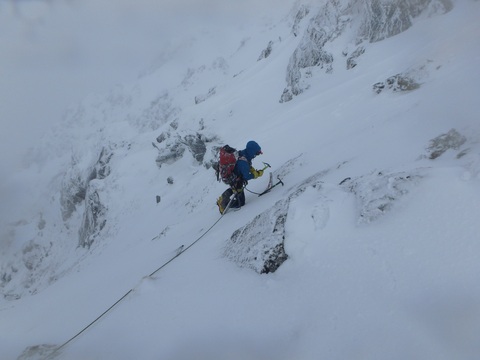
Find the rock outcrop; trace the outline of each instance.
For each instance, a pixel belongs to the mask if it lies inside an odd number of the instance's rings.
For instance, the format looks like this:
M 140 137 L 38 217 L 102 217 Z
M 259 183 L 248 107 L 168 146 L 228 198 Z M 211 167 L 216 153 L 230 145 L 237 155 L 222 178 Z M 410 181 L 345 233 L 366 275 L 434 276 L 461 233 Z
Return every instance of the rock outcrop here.
M 328 44 L 334 41 L 348 29 L 353 33 L 351 44 L 356 49 L 351 53 L 343 51 L 343 55 L 347 57 L 347 70 L 357 66 L 357 60 L 366 50 L 365 46 L 361 45 L 363 42 L 374 43 L 396 35 L 406 30 L 412 26 L 415 18 L 423 14 L 431 15 L 446 13 L 453 8 L 451 0 L 403 0 L 399 1 L 383 0 L 351 0 L 347 2 L 341 2 L 337 0 L 330 0 L 312 15 L 312 9 L 306 6 L 300 7 L 294 18 L 292 32 L 295 36 L 299 35 L 302 22 L 308 21 L 301 39 L 290 59 L 286 72 L 286 81 L 287 85 L 280 98 L 281 103 L 289 101 L 309 88 L 308 78 L 312 76 L 313 68 L 319 68 L 328 74 L 334 71 L 336 55 L 329 51 Z M 393 77 L 388 80 L 400 84 L 397 88 L 414 87 L 413 83 L 406 78 Z

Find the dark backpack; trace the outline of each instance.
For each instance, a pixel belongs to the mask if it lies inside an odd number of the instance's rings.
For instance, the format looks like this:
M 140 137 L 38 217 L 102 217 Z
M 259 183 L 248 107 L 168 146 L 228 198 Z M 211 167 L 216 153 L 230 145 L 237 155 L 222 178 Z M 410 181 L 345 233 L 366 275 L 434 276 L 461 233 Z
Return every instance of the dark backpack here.
M 219 159 L 217 169 L 216 167 L 217 179 L 218 181 L 222 181 L 228 185 L 234 185 L 238 178 L 238 175 L 234 171 L 236 163 L 239 158 L 239 153 L 236 149 L 229 146 L 230 145 L 226 145 L 221 147 L 219 151 Z

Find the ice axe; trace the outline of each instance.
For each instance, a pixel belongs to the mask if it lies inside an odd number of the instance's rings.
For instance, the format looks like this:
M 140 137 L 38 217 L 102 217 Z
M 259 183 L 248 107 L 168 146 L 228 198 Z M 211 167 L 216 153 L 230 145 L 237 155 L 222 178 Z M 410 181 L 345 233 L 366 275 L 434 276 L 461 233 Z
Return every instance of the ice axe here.
M 265 162 L 263 162 L 264 166 L 265 167 L 261 170 L 263 171 L 267 169 L 267 168 L 271 168 L 271 165 Z
M 261 196 L 269 192 L 275 187 L 280 184 L 283 186 L 284 186 L 284 183 L 283 182 L 277 174 L 277 176 L 278 182 L 270 187 L 266 190 L 259 194 L 258 196 Z

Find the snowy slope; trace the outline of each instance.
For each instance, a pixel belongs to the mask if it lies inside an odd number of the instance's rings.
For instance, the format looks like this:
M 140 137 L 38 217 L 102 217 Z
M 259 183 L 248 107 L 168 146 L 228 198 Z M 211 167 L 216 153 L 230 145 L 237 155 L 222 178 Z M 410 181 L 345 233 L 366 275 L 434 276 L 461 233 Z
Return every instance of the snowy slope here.
M 332 72 L 320 66 L 301 69 L 301 90 L 289 101 L 279 102 L 288 84 L 288 70 L 299 45 L 307 32 L 322 7 L 314 3 L 306 17 L 297 23 L 299 3 L 289 15 L 258 29 L 250 28 L 232 33 L 231 42 L 210 58 L 199 57 L 182 68 L 174 58 L 135 83 L 117 88 L 105 96 L 93 95 L 73 110 L 36 153 L 36 164 L 11 179 L 20 183 L 35 178 L 37 188 L 46 189 L 28 194 L 29 213 L 21 206 L 10 215 L 16 223 L 2 257 L 2 297 L 0 304 L 0 353 L 5 359 L 46 357 L 55 346 L 62 345 L 128 292 L 127 296 L 98 322 L 54 355 L 62 359 L 265 359 L 371 358 L 408 359 L 476 359 L 480 351 L 478 336 L 480 332 L 479 250 L 480 142 L 478 91 L 480 47 L 479 1 L 457 2 L 448 13 L 427 11 L 406 31 L 376 42 L 363 42 L 365 52 L 355 60 L 358 65 L 347 70 L 345 51 L 355 50 L 356 26 L 347 26 L 323 48 L 333 55 Z M 285 183 L 261 198 L 247 192 L 247 206 L 220 219 L 214 202 L 226 186 L 216 182 L 210 165 L 216 146 L 226 143 L 241 148 L 250 138 L 259 142 L 265 154 L 253 161 L 258 169 L 264 160 L 272 165 L 273 177 L 280 176 Z M 267 234 L 271 223 L 283 232 L 283 245 L 289 258 L 272 274 L 259 274 L 245 255 L 249 251 L 261 255 L 263 246 L 280 237 Z M 386 80 L 400 73 L 421 85 L 411 91 L 393 91 L 400 84 Z M 212 33 L 192 43 L 193 53 L 214 54 L 207 46 L 218 40 Z M 236 230 L 251 227 L 241 246 L 235 246 L 230 238 Z M 265 189 L 267 176 L 250 182 L 247 189 L 256 192 Z M 153 276 L 149 275 L 177 255 L 179 247 L 197 242 Z M 264 59 L 260 56 L 272 41 L 272 53 Z M 377 95 L 372 85 L 383 82 L 384 88 Z

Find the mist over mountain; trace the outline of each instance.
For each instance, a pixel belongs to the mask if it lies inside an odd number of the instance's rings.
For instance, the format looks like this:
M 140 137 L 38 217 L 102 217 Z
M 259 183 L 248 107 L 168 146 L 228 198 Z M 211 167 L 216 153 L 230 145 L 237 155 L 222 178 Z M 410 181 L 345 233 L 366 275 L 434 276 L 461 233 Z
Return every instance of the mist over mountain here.
M 209 359 L 303 359 L 356 357 L 474 359 L 480 349 L 475 335 L 480 329 L 480 293 L 476 286 L 478 269 L 480 142 L 478 91 L 480 46 L 479 1 L 444 0 L 314 0 L 253 3 L 228 6 L 222 2 L 185 2 L 181 11 L 173 1 L 164 4 L 119 2 L 114 13 L 115 32 L 105 31 L 102 41 L 87 37 L 96 46 L 129 37 L 129 31 L 144 23 L 144 42 L 125 51 L 148 57 L 138 76 L 86 97 L 64 111 L 62 119 L 29 144 L 23 168 L 5 175 L 0 240 L 0 356 L 14 359 L 188 358 Z M 227 186 L 216 181 L 213 166 L 224 143 L 242 149 L 249 140 L 258 141 L 264 153 L 252 163 L 258 169 L 270 164 L 262 177 L 247 183 L 245 208 L 220 217 L 215 201 Z M 93 5 L 71 1 L 57 13 L 101 23 L 111 7 L 101 2 L 100 13 L 92 14 Z M 38 21 L 68 21 L 55 14 L 61 3 L 53 2 Z M 126 49 L 112 45 L 104 51 L 113 68 Z M 120 303 L 78 338 L 65 343 L 119 299 Z M 265 195 L 257 196 L 267 188 L 270 176 L 276 186 Z M 136 7 L 152 9 L 148 16 Z M 109 75 L 121 74 L 125 64 Z

